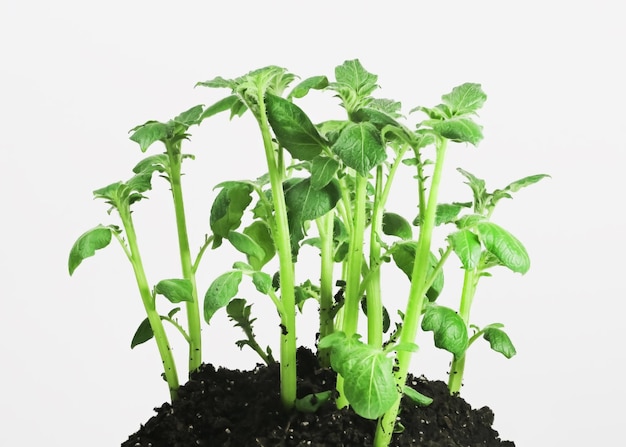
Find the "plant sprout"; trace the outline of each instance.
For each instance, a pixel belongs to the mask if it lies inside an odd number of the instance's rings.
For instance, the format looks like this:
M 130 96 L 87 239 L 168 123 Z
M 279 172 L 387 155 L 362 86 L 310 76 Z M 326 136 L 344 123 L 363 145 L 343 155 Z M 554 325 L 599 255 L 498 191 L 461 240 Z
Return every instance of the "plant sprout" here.
M 202 363 L 199 304 L 195 276 L 200 260 L 210 242 L 210 238 L 206 239 L 194 263 L 192 263 L 187 232 L 181 180 L 181 166 L 183 159 L 193 157 L 182 153 L 181 144 L 188 136 L 188 127 L 197 124 L 204 107 L 195 106 L 167 122 L 149 121 L 132 129 L 131 139 L 139 144 L 143 153 L 154 143 L 160 141 L 165 147 L 165 153 L 150 156 L 138 163 L 132 171 L 136 174 L 126 182 L 116 182 L 93 192 L 96 199 L 102 199 L 117 212 L 122 222 L 122 229 L 114 225 L 99 225 L 80 236 L 70 251 L 69 262 L 70 276 L 84 259 L 94 255 L 96 250 L 106 247 L 115 235 L 132 265 L 142 301 L 148 317 L 139 326 L 131 343 L 131 348 L 145 342 L 154 337 L 164 366 L 164 376 L 169 386 L 172 399 L 176 398 L 179 385 L 178 374 L 167 336 L 162 321 L 167 321 L 180 331 L 188 344 L 189 373 L 195 371 Z M 155 172 L 168 181 L 171 189 L 177 227 L 178 241 L 183 278 L 167 279 L 159 282 L 151 290 L 145 271 L 139 248 L 130 206 L 145 198 L 144 193 L 152 189 L 151 180 Z M 160 315 L 156 309 L 156 295 L 162 295 L 174 304 L 185 302 L 188 327 L 184 329 L 173 316 L 181 309 L 177 306 L 166 315 Z
M 479 83 L 465 83 L 455 87 L 433 107 L 415 107 L 408 113 L 423 120 L 408 124 L 399 101 L 373 96 L 378 89 L 378 79 L 355 58 L 335 67 L 334 78 L 315 76 L 296 82 L 297 76 L 278 66 L 266 66 L 233 79 L 217 77 L 196 85 L 213 89 L 227 89 L 229 93 L 209 107 L 197 106 L 165 123 L 150 121 L 133 129 L 131 137 L 144 152 L 157 140 L 165 145 L 165 152 L 145 158 L 133 170 L 135 174 L 128 182 L 118 182 L 93 192 L 117 210 L 123 227 L 99 225 L 81 236 L 70 252 L 69 274 L 86 258 L 107 245 L 115 235 L 132 264 L 147 317 L 134 335 L 131 347 L 155 337 L 173 400 L 179 383 L 163 322 L 168 322 L 182 334 L 189 346 L 189 372 L 201 365 L 200 319 L 196 272 L 207 249 L 217 250 L 227 241 L 243 258 L 215 277 L 204 294 L 203 317 L 208 325 L 222 308 L 246 336 L 235 345 L 251 348 L 268 366 L 276 362 L 270 347 L 262 348 L 253 332 L 252 304 L 237 295 L 244 279 L 275 306 L 279 320 L 280 395 L 285 411 L 315 411 L 334 396 L 337 408 L 349 407 L 364 418 L 377 420 L 374 446 L 389 446 L 393 433 L 402 428 L 395 423 L 403 396 L 424 407 L 433 401 L 406 384 L 418 331 L 432 332 L 435 345 L 453 354 L 448 387 L 453 394 L 460 390 L 468 348 L 482 335 L 494 350 L 510 358 L 516 350 L 499 322 L 480 327 L 470 324 L 470 312 L 480 278 L 490 275 L 489 270 L 499 265 L 524 275 L 531 265 L 527 251 L 513 235 L 490 220 L 498 201 L 548 176 L 543 174 L 526 177 L 492 192 L 486 191 L 485 181 L 459 168 L 473 194 L 472 202 L 439 203 L 447 152 L 461 145 L 477 145 L 483 139 L 482 128 L 475 120 L 487 97 Z M 181 143 L 189 137 L 189 128 L 225 111 L 231 118 L 242 117 L 249 110 L 259 130 L 259 153 L 267 169 L 254 178 L 218 182 L 208 224 L 212 233 L 204 241 L 194 261 L 190 255 L 181 182 L 181 162 L 191 155 L 182 154 Z M 172 191 L 183 277 L 163 280 L 150 289 L 139 253 L 130 207 L 150 189 L 154 171 L 167 180 Z M 319 303 L 317 348 L 320 364 L 337 372 L 336 389 L 297 399 L 296 351 L 297 347 L 296 313 L 304 312 L 307 299 Z M 459 310 L 437 303 L 444 289 L 444 266 L 453 252 L 465 270 Z M 345 117 L 314 123 L 297 103 L 310 93 L 329 93 Z M 403 172 L 415 178 L 415 203 L 409 203 L 410 219 L 387 207 L 397 179 Z M 409 279 L 407 290 L 386 297 L 385 270 L 396 267 Z M 305 246 L 319 253 L 319 267 L 314 277 L 308 265 L 306 279 L 300 282 L 299 257 Z M 174 304 L 186 302 L 187 328 L 177 321 L 178 306 L 161 316 L 156 310 L 156 295 L 162 295 Z M 443 248 L 434 252 L 433 232 L 438 225 L 455 225 Z M 401 302 L 397 321 L 392 321 L 387 306 Z M 359 331 L 363 315 L 366 339 Z

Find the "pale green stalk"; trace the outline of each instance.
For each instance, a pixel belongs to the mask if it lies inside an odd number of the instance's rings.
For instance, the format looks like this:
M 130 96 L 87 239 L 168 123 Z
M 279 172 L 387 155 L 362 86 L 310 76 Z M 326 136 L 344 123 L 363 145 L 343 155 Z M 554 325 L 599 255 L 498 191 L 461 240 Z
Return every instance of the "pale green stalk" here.
M 198 369 L 202 362 L 201 327 L 200 321 L 199 304 L 194 267 L 192 263 L 186 221 L 182 189 L 181 176 L 181 165 L 182 159 L 180 151 L 180 144 L 166 144 L 170 165 L 170 182 L 175 210 L 178 238 L 181 265 L 184 279 L 189 280 L 192 285 L 192 297 L 193 301 L 185 303 L 187 315 L 189 340 L 189 352 L 188 356 L 189 364 L 189 374 Z
M 355 173 L 356 186 L 353 217 L 352 230 L 350 237 L 349 251 L 347 257 L 345 300 L 343 316 L 343 322 L 341 329 L 350 339 L 357 331 L 360 299 L 359 290 L 360 292 L 363 253 L 364 235 L 366 220 L 365 212 L 366 206 L 367 178 Z M 343 391 L 343 379 L 340 375 L 337 380 L 337 388 L 339 395 L 336 401 L 337 407 L 340 408 L 350 405 L 347 400 Z
M 414 343 L 421 318 L 427 289 L 427 279 L 432 233 L 435 223 L 436 212 L 439 188 L 442 176 L 447 140 L 438 137 L 436 144 L 436 160 L 432 177 L 428 201 L 423 219 L 420 225 L 420 232 L 412 276 L 411 286 L 400 338 L 400 343 L 405 344 Z M 389 411 L 380 418 L 378 423 L 374 441 L 374 447 L 388 447 L 393 433 L 402 395 L 402 393 L 398 393 L 396 401 Z M 404 389 L 412 355 L 411 351 L 398 351 L 397 357 L 398 361 L 398 367 L 394 374 L 398 390 Z
M 281 299 L 283 306 L 280 317 L 282 326 L 280 349 L 280 376 L 281 398 L 284 408 L 289 410 L 295 406 L 297 385 L 296 366 L 296 332 L 295 309 L 295 276 L 291 250 L 290 235 L 283 186 L 283 176 L 280 164 L 275 155 L 275 148 L 267 119 L 263 93 L 263 89 L 259 88 L 258 100 L 259 112 L 257 118 L 261 131 L 271 185 L 277 234 L 274 235 L 279 261 Z
M 149 320 L 163 365 L 165 379 L 168 385 L 172 401 L 177 400 L 177 393 L 179 386 L 177 371 L 169 342 L 161 318 L 156 309 L 154 296 L 151 292 L 146 276 L 137 243 L 137 239 L 131 215 L 130 210 L 118 210 L 126 233 L 129 250 L 126 254 L 130 254 L 129 259 L 132 265 L 142 301 Z
M 380 267 L 374 270 L 369 272 L 366 297 L 367 307 L 367 316 L 368 344 L 375 347 L 381 347 L 383 335 L 383 311 L 381 291 L 381 276 Z M 378 264 L 381 252 L 380 235 L 382 232 L 382 225 L 384 209 L 384 201 L 382 196 L 383 188 L 382 184 L 383 178 L 383 166 L 379 165 L 376 170 L 375 197 L 371 223 L 370 242 L 369 265 L 374 266 Z
M 318 230 L 320 235 L 321 248 L 320 302 L 319 316 L 320 320 L 319 338 L 320 340 L 334 331 L 334 321 L 332 313 L 334 303 L 333 298 L 333 268 L 334 264 L 333 251 L 333 237 L 334 217 L 334 213 L 329 213 L 317 219 Z M 318 352 L 321 365 L 329 368 L 330 364 L 330 351 L 326 349 Z
M 469 319 L 472 302 L 476 291 L 478 280 L 477 267 L 465 269 L 463 286 L 459 314 L 467 327 L 469 324 Z M 459 393 L 462 384 L 467 350 L 460 357 L 454 356 L 451 366 L 449 376 L 448 387 L 451 394 Z

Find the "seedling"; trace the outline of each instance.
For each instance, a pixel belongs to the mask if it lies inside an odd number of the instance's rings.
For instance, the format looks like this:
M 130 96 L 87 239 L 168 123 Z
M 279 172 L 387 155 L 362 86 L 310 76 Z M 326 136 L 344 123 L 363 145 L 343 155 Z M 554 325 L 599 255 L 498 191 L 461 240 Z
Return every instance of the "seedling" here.
M 213 209 L 222 237 L 247 256 L 249 262 L 239 269 L 250 271 L 258 291 L 269 294 L 281 317 L 281 388 L 285 408 L 292 408 L 295 400 L 295 373 L 290 370 L 295 364 L 295 305 L 312 296 L 320 302 L 320 359 L 338 372 L 338 406 L 350 405 L 361 416 L 379 420 L 375 446 L 388 445 L 394 429 L 400 399 L 405 394 L 421 405 L 427 405 L 430 399 L 405 386 L 410 358 L 417 348 L 414 342 L 424 312 L 423 329 L 434 331 L 436 344 L 452 351 L 455 357 L 451 389 L 457 386 L 454 381 L 461 377 L 465 350 L 480 335 L 485 335 L 500 352 L 510 353 L 499 325 L 488 325 L 468 340 L 468 311 L 476 286 L 474 278 L 485 274 L 485 269 L 499 263 L 510 267 L 524 260 L 506 259 L 506 250 L 513 250 L 514 238 L 487 220 L 497 200 L 546 176 L 528 177 L 490 195 L 476 195 L 475 215 L 458 219 L 459 231 L 450 236 L 448 247 L 437 255 L 431 251 L 433 229 L 437 224 L 453 222 L 466 204 L 438 204 L 445 156 L 450 142 L 477 145 L 482 138 L 482 128 L 473 119 L 487 97 L 478 84 L 462 84 L 442 97 L 442 103 L 432 108 L 418 107 L 410 112 L 423 112 L 427 117 L 412 128 L 401 123 L 400 102 L 372 97 L 378 78 L 365 70 L 357 59 L 336 67 L 334 82 L 321 75 L 306 79 L 286 93 L 295 76 L 278 67 L 266 67 L 230 81 L 219 77 L 198 85 L 215 88 L 229 88 L 232 94 L 208 109 L 207 115 L 230 110 L 231 118 L 251 109 L 261 132 L 268 173 L 256 179 L 223 183 Z M 471 258 L 474 273 L 469 273 L 463 290 L 461 315 L 435 302 L 443 287 L 443 267 L 452 251 L 464 259 L 465 238 L 486 246 L 482 261 Z M 411 280 L 406 309 L 393 334 L 384 342 L 386 310 L 383 306 L 381 268 L 391 259 Z M 415 170 L 419 236 L 414 240 L 411 221 L 385 208 L 397 172 L 404 164 Z M 315 124 L 295 102 L 314 89 L 334 92 L 346 114 L 346 120 L 330 120 Z M 320 248 L 320 284 L 300 297 L 294 277 L 299 251 L 305 244 Z M 250 227 L 236 233 L 253 191 L 258 199 L 253 208 L 253 225 L 264 230 L 261 237 L 254 237 Z M 209 294 L 205 306 L 207 321 L 219 307 L 225 306 L 237 292 L 233 287 L 228 295 Z M 275 290 L 268 287 L 270 274 L 259 271 L 275 250 L 279 255 L 279 272 Z M 367 343 L 361 342 L 358 328 L 359 308 L 367 310 Z M 341 283 L 341 302 L 333 302 L 332 283 L 337 270 Z M 265 262 L 252 266 L 254 260 L 263 257 Z M 480 185 L 475 182 L 469 185 L 478 190 Z M 309 237 L 315 227 L 318 235 Z M 477 249 L 471 246 L 472 257 Z
M 193 264 L 190 253 L 181 181 L 181 161 L 194 156 L 182 153 L 182 142 L 187 139 L 189 126 L 197 124 L 204 106 L 195 106 L 167 122 L 149 121 L 132 129 L 131 139 L 139 144 L 143 153 L 154 143 L 161 142 L 165 147 L 165 153 L 150 156 L 138 163 L 132 171 L 136 174 L 126 182 L 119 181 L 94 191 L 95 198 L 102 199 L 112 207 L 108 211 L 116 210 L 122 222 L 122 228 L 115 225 L 100 225 L 82 234 L 72 248 L 69 257 L 69 272 L 71 276 L 84 259 L 94 255 L 96 251 L 105 247 L 109 244 L 113 236 L 118 240 L 132 265 L 142 301 L 148 317 L 140 324 L 131 342 L 131 348 L 147 341 L 154 337 L 164 366 L 164 376 L 169 386 L 171 398 L 176 398 L 179 385 L 178 374 L 167 336 L 162 321 L 170 322 L 183 336 L 189 345 L 189 373 L 195 371 L 202 363 L 199 309 L 195 275 L 202 256 L 213 238 L 206 238 Z M 159 282 L 151 289 L 145 272 L 130 207 L 146 197 L 144 193 L 152 189 L 151 181 L 155 171 L 168 182 L 172 192 L 183 278 L 166 279 Z M 160 315 L 156 309 L 156 295 L 162 295 L 174 304 L 186 303 L 187 330 L 173 316 L 181 309 L 177 306 L 165 315 Z
M 548 176 L 544 175 L 535 175 L 523 178 L 490 193 L 486 190 L 485 181 L 460 168 L 458 170 L 465 178 L 473 193 L 473 202 L 443 205 L 439 208 L 445 211 L 445 219 L 440 219 L 441 223 L 454 223 L 459 229 L 448 236 L 448 242 L 460 260 L 465 272 L 459 310 L 456 312 L 449 308 L 433 304 L 427 306 L 422 325 L 422 330 L 433 331 L 436 346 L 451 352 L 453 356 L 449 377 L 449 388 L 452 393 L 459 393 L 463 377 L 467 350 L 481 336 L 490 343 L 491 348 L 510 359 L 517 351 L 500 323 L 493 323 L 481 328 L 469 323 L 470 311 L 480 277 L 492 276 L 489 270 L 497 266 L 503 266 L 514 272 L 524 274 L 530 269 L 530 259 L 526 250 L 520 241 L 506 230 L 490 221 L 491 216 L 499 200 L 503 198 L 512 198 L 511 194 Z M 473 212 L 459 217 L 456 213 L 469 208 Z M 474 330 L 474 334 L 469 338 L 469 330 Z
M 178 386 L 178 377 L 162 322 L 171 323 L 189 343 L 189 371 L 201 365 L 198 299 L 195 275 L 205 251 L 219 249 L 226 241 L 244 257 L 214 278 L 204 295 L 203 318 L 209 325 L 222 307 L 246 337 L 236 342 L 238 348 L 250 347 L 269 365 L 275 362 L 271 348 L 262 348 L 254 336 L 251 303 L 237 296 L 244 278 L 272 302 L 279 316 L 280 395 L 285 410 L 315 411 L 335 394 L 337 407 L 349 406 L 362 417 L 378 420 L 374 446 L 387 447 L 395 430 L 400 401 L 404 395 L 423 407 L 433 401 L 405 384 L 418 330 L 433 331 L 435 344 L 453 354 L 449 385 L 451 394 L 459 392 L 468 347 L 483 335 L 495 350 L 510 358 L 516 351 L 499 322 L 481 328 L 469 324 L 469 314 L 479 279 L 497 265 L 524 274 L 530 266 L 527 252 L 514 236 L 490 220 L 498 201 L 548 176 L 542 174 L 524 178 L 488 194 L 484 181 L 459 168 L 473 192 L 473 202 L 438 203 L 448 146 L 477 145 L 483 138 L 482 127 L 474 120 L 487 97 L 478 83 L 466 83 L 453 88 L 436 107 L 415 107 L 408 114 L 424 118 L 408 125 L 400 102 L 372 96 L 378 90 L 377 76 L 367 71 L 358 60 L 350 60 L 335 68 L 334 79 L 323 76 L 308 77 L 292 86 L 297 77 L 281 67 L 267 66 L 233 79 L 217 77 L 197 85 L 230 92 L 210 107 L 197 106 L 165 123 L 150 121 L 132 130 L 132 137 L 143 151 L 159 140 L 165 147 L 165 153 L 148 157 L 137 165 L 132 178 L 95 191 L 95 197 L 105 199 L 120 216 L 122 227 L 100 225 L 81 236 L 70 252 L 70 274 L 85 259 L 117 237 L 133 266 L 147 317 L 136 332 L 132 347 L 155 336 L 173 400 Z M 190 256 L 180 181 L 182 155 L 181 142 L 189 137 L 189 128 L 223 111 L 240 118 L 249 110 L 259 130 L 259 152 L 267 169 L 256 178 L 218 182 L 209 220 L 211 235 L 206 237 L 194 262 Z M 150 189 L 153 172 L 168 180 L 172 189 L 183 277 L 163 280 L 150 290 L 140 257 L 130 209 Z M 337 388 L 296 399 L 296 315 L 310 298 L 319 304 L 318 360 L 338 373 Z M 452 252 L 458 256 L 465 272 L 459 312 L 437 302 L 444 289 L 444 267 Z M 314 123 L 297 103 L 310 92 L 331 93 L 345 117 Z M 416 180 L 414 191 L 399 190 L 408 205 L 408 218 L 387 208 L 397 178 L 405 173 Z M 385 296 L 384 273 L 389 265 L 399 268 L 409 279 L 407 290 Z M 176 321 L 177 306 L 163 316 L 156 311 L 156 297 L 159 293 L 173 303 L 186 302 L 188 328 Z M 319 269 L 312 275 L 308 264 L 302 281 L 299 260 L 304 249 L 319 251 Z M 447 224 L 457 226 L 437 253 L 433 249 L 433 228 Z M 397 302 L 403 303 L 394 322 L 387 308 Z M 366 341 L 359 331 L 360 315 L 365 314 Z

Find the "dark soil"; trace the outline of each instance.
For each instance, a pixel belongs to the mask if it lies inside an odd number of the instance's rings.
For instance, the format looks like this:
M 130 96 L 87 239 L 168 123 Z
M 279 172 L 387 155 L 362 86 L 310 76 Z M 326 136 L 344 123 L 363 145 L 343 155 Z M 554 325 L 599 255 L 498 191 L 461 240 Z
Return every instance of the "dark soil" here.
M 154 410 L 158 413 L 123 443 L 121 447 L 187 447 L 198 446 L 251 447 L 255 446 L 274 447 L 310 446 L 315 447 L 367 447 L 372 445 L 375 421 L 363 419 L 348 409 L 339 410 L 329 401 L 314 413 L 286 413 L 281 410 L 278 366 L 259 366 L 251 371 L 232 370 L 203 365 L 179 391 L 179 398 L 172 404 L 166 403 Z M 513 442 L 500 440 L 498 432 L 491 428 L 494 418 L 493 412 L 487 407 L 475 410 L 459 396 L 450 396 L 445 383 L 409 376 L 409 381 L 413 388 L 435 400 L 429 407 L 419 407 L 407 398 L 403 399 L 399 418 L 404 430 L 394 435 L 391 445 L 395 447 L 417 446 L 430 447 L 515 447 Z M 299 397 L 322 391 L 334 389 L 335 375 L 331 370 L 319 369 L 316 358 L 309 350 L 299 349 L 298 356 Z

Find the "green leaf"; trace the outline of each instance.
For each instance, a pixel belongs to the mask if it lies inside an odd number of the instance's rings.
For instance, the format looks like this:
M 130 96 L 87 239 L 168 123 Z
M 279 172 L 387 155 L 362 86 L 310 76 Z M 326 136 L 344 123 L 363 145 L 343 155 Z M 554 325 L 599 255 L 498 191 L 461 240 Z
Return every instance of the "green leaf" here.
M 181 125 L 186 129 L 192 125 L 198 124 L 203 113 L 204 105 L 197 105 L 183 112 L 174 118 L 173 121 Z
M 345 126 L 341 132 L 337 140 L 332 147 L 333 152 L 342 160 L 345 165 L 355 170 L 362 176 L 366 177 L 371 169 L 385 161 L 386 157 L 386 150 L 381 138 L 380 133 L 373 124 L 366 122 L 360 123 L 351 123 Z
M 493 327 L 485 329 L 483 336 L 490 344 L 491 349 L 495 351 L 500 353 L 509 359 L 514 356 L 516 352 L 515 348 L 507 334 L 503 330 Z
M 337 332 L 323 338 L 318 345 L 319 349 L 331 348 L 331 367 L 344 378 L 344 388 L 345 396 L 356 413 L 365 418 L 376 419 L 387 411 L 393 404 L 398 396 L 393 375 L 393 360 L 389 357 L 379 348 L 375 348 L 360 341 L 358 333 L 348 339 L 343 332 Z
M 235 298 L 230 301 L 226 308 L 226 310 L 228 317 L 238 323 L 236 326 L 244 326 L 252 328 L 251 324 L 254 320 L 250 321 L 251 309 L 251 305 L 247 305 L 246 300 L 241 298 Z
M 430 124 L 434 131 L 443 137 L 456 142 L 466 142 L 476 146 L 483 138 L 482 127 L 474 122 L 470 118 L 462 117 L 456 117 L 440 121 L 428 121 L 424 124 Z
M 145 174 L 151 174 L 156 171 L 160 173 L 167 173 L 169 170 L 169 158 L 167 154 L 162 153 L 149 156 L 137 163 L 133 169 L 134 174 L 138 174 L 142 173 Z
M 159 282 L 155 287 L 155 292 L 166 297 L 171 303 L 188 302 L 193 302 L 193 286 L 190 280 L 184 279 L 167 279 Z
M 321 189 L 316 189 L 312 187 L 310 177 L 303 179 L 295 179 L 293 184 L 286 186 L 285 191 L 285 200 L 289 213 L 298 216 L 301 221 L 313 220 L 326 214 L 334 208 L 339 199 L 339 192 L 337 187 L 334 183 L 330 183 Z
M 423 407 L 428 406 L 433 402 L 433 399 L 422 394 L 417 391 L 409 386 L 404 386 L 404 394 L 408 397 L 415 403 L 419 406 Z
M 469 230 L 464 229 L 448 235 L 448 239 L 454 251 L 460 259 L 464 269 L 469 270 L 477 267 L 481 256 L 481 246 L 479 238 Z
M 389 212 L 383 214 L 382 229 L 383 233 L 392 236 L 396 236 L 404 240 L 409 240 L 413 237 L 412 233 L 412 229 L 410 223 L 400 215 L 393 213 L 387 213 Z
M 472 228 L 476 226 L 480 222 L 488 220 L 484 215 L 478 214 L 471 214 L 463 216 L 457 220 L 456 224 L 459 229 Z
M 265 253 L 263 249 L 256 242 L 256 241 L 249 236 L 245 234 L 239 233 L 234 231 L 230 231 L 228 237 L 229 242 L 233 245 L 233 247 L 248 257 L 249 260 L 251 258 L 262 259 L 265 257 Z
M 216 197 L 212 206 L 210 214 L 210 226 L 215 236 L 213 248 L 217 248 L 221 244 L 222 238 L 228 238 L 230 232 L 237 229 L 241 224 L 241 219 L 245 210 L 252 201 L 251 194 L 253 190 L 252 186 L 244 182 L 230 182 L 227 184 L 223 184 L 222 188 Z
M 424 331 L 432 331 L 434 335 L 435 346 L 445 350 L 459 357 L 463 355 L 468 346 L 468 336 L 466 324 L 460 316 L 453 310 L 444 306 L 430 305 L 427 308 L 422 321 L 421 326 Z
M 255 270 L 259 270 L 271 260 L 275 254 L 276 251 L 273 238 L 272 238 L 270 230 L 268 226 L 264 221 L 256 220 L 249 226 L 244 229 L 243 233 L 249 237 L 260 247 L 263 252 L 263 257 L 257 257 L 253 255 L 248 255 L 248 261 Z
M 360 98 L 364 98 L 368 96 L 378 87 L 377 82 L 378 77 L 364 69 L 362 65 L 358 59 L 344 61 L 346 62 L 335 68 L 335 76 L 337 84 L 342 84 L 352 89 Z
M 326 391 L 310 394 L 296 400 L 295 407 L 297 411 L 305 413 L 314 413 L 323 405 L 331 399 L 332 395 L 332 391 L 328 390 Z
M 310 89 L 321 90 L 327 87 L 329 83 L 327 76 L 313 76 L 315 77 L 310 77 L 304 80 L 294 87 L 291 92 L 288 96 L 288 99 L 295 98 L 301 98 L 307 95 Z
M 230 88 L 235 95 L 240 99 L 240 102 L 235 102 L 231 108 L 231 118 L 236 115 L 241 115 L 249 108 L 256 118 L 260 119 L 260 108 L 258 102 L 258 98 L 264 96 L 267 91 L 279 96 L 295 77 L 293 74 L 289 73 L 283 68 L 275 66 L 267 66 L 259 69 L 253 70 L 244 75 L 232 80 L 218 77 L 208 81 L 197 83 L 197 85 L 214 88 Z
M 267 93 L 265 98 L 268 120 L 278 140 L 283 147 L 289 151 L 293 158 L 301 160 L 311 160 L 321 153 L 326 146 L 326 143 L 306 114 L 297 106 L 283 98 Z
M 212 88 L 226 88 L 235 89 L 237 85 L 237 81 L 235 80 L 226 79 L 220 76 L 217 77 L 210 80 L 196 83 L 196 86 L 202 86 Z
M 417 241 L 408 241 L 397 244 L 395 244 L 391 251 L 392 256 L 395 263 L 406 275 L 410 281 L 412 277 L 417 245 Z M 443 271 L 440 270 L 435 280 L 429 289 L 426 294 L 430 301 L 435 301 L 443 289 L 444 281 Z M 438 262 L 436 256 L 431 252 L 429 258 L 430 263 L 429 270 L 429 276 L 433 272 Z
M 111 240 L 113 229 L 100 225 L 87 231 L 79 237 L 71 248 L 68 261 L 68 267 L 70 276 L 74 273 L 75 269 L 81 264 L 83 260 L 94 255 L 96 251 L 105 247 L 108 246 Z
M 198 121 L 200 122 L 205 119 L 227 110 L 232 110 L 239 104 L 241 104 L 241 101 L 237 95 L 231 95 L 218 101 L 212 105 L 206 108 L 200 117 Z M 231 118 L 235 115 L 231 114 Z
M 336 67 L 335 72 L 336 81 L 349 85 L 357 91 L 369 93 L 373 92 L 377 87 L 377 76 L 366 71 L 358 59 L 347 60 L 341 65 Z
M 259 292 L 267 295 L 272 288 L 272 278 L 269 274 L 262 272 L 254 272 L 252 276 L 253 283 L 255 287 Z
M 477 223 L 476 227 L 478 231 L 480 239 L 487 250 L 498 258 L 502 264 L 514 272 L 524 274 L 530 269 L 530 259 L 526 250 L 520 241 L 511 234 L 499 226 L 493 223 L 485 221 Z
M 402 117 L 401 110 L 402 105 L 401 102 L 391 99 L 379 98 L 375 98 L 369 103 L 369 108 L 382 112 L 386 115 L 394 119 Z
M 359 416 L 369 419 L 377 419 L 389 410 L 395 402 L 398 395 L 396 390 L 395 381 L 392 371 L 394 361 L 383 353 L 373 349 L 363 349 L 357 352 L 357 360 L 344 378 L 344 392 L 351 406 Z
M 454 221 L 462 209 L 471 207 L 473 205 L 470 203 L 454 203 L 452 204 L 438 204 L 436 210 L 435 225 L 440 225 L 450 223 Z
M 386 348 L 385 349 L 386 352 L 393 351 L 399 352 L 402 351 L 407 352 L 411 352 L 413 353 L 418 352 L 419 348 L 420 347 L 416 344 L 411 342 L 401 342 L 394 345 L 391 345 Z
M 538 182 L 545 178 L 549 178 L 552 176 L 545 174 L 538 174 L 536 175 L 528 176 L 511 183 L 506 187 L 504 189 L 512 192 L 516 192 L 523 188 Z
M 474 211 L 479 214 L 483 213 L 485 204 L 488 196 L 486 189 L 485 181 L 476 177 L 472 174 L 460 168 L 457 168 L 457 171 L 461 173 L 465 177 L 469 180 L 465 182 L 472 190 L 474 198 Z
M 113 183 L 106 186 L 93 191 L 94 197 L 98 199 L 104 199 L 106 203 L 111 205 L 115 208 L 119 209 L 124 202 L 124 201 L 128 199 L 128 188 L 123 182 L 119 181 L 114 183 Z
M 129 194 L 129 205 L 145 197 L 140 194 L 147 191 L 152 190 L 151 180 L 153 171 L 151 172 L 148 170 L 137 174 L 130 178 L 126 183 L 130 191 L 140 193 L 138 194 Z
M 240 283 L 242 279 L 242 272 L 238 270 L 234 270 L 223 274 L 216 278 L 210 286 L 205 295 L 204 302 L 204 315 L 205 321 L 209 324 L 212 317 L 217 310 L 227 305 L 230 300 L 237 294 Z
M 352 115 L 352 119 L 356 122 L 369 122 L 375 126 L 380 131 L 387 127 L 394 129 L 394 135 L 401 135 L 404 141 L 409 141 L 412 139 L 408 130 L 397 121 L 385 112 L 366 107 L 358 110 Z
M 244 273 L 251 273 L 255 271 L 251 265 L 245 262 L 239 261 L 235 261 L 232 266 L 232 268 L 236 270 L 240 270 Z
M 316 298 L 319 296 L 319 289 L 313 286 L 310 280 L 308 280 L 294 288 L 295 302 L 301 312 L 302 312 L 304 303 L 307 299 Z
M 131 140 L 138 143 L 142 152 L 145 152 L 155 141 L 164 141 L 170 133 L 171 127 L 164 123 L 153 121 L 149 121 L 144 124 L 131 129 L 133 133 L 130 137 Z
M 510 193 L 518 191 L 523 188 L 538 182 L 544 178 L 551 177 L 548 175 L 544 174 L 535 175 L 526 177 L 511 183 L 501 190 L 497 188 L 488 198 L 487 209 L 493 209 L 499 200 L 503 198 L 512 198 Z
M 456 87 L 449 93 L 442 96 L 443 103 L 448 106 L 454 115 L 472 114 L 482 107 L 488 96 L 483 91 L 480 84 L 474 83 L 465 83 Z
M 311 186 L 317 190 L 321 189 L 330 183 L 335 176 L 339 168 L 339 162 L 329 157 L 319 156 L 312 159 L 311 170 Z
M 145 318 L 140 324 L 135 333 L 132 339 L 131 344 L 131 349 L 137 346 L 150 340 L 154 336 L 153 331 L 148 318 Z
M 180 307 L 176 307 L 174 308 L 168 312 L 168 316 L 171 320 L 172 317 L 182 309 Z
M 331 182 L 321 189 L 316 189 L 311 186 L 311 182 L 310 178 L 304 179 L 293 178 L 285 182 L 285 201 L 287 208 L 292 248 L 292 252 L 295 257 L 299 250 L 299 242 L 306 236 L 305 222 L 316 219 L 331 211 L 335 206 L 339 199 L 339 192 L 337 186 Z
M 458 215 L 463 208 L 468 208 L 473 205 L 470 203 L 456 203 L 448 204 L 442 203 L 444 204 L 438 204 L 436 210 L 435 222 L 435 226 L 437 226 L 453 222 L 455 221 Z M 418 215 L 415 219 L 413 223 L 417 226 L 421 225 L 420 216 Z

